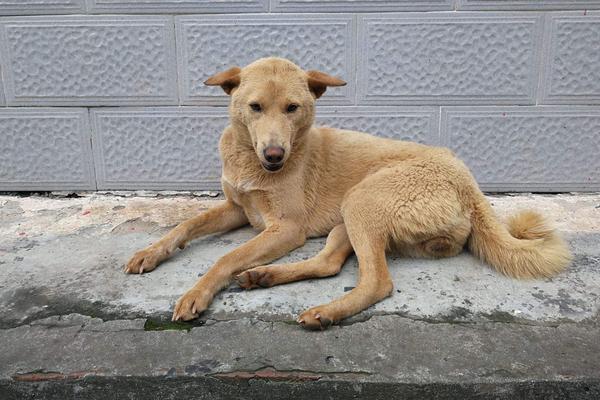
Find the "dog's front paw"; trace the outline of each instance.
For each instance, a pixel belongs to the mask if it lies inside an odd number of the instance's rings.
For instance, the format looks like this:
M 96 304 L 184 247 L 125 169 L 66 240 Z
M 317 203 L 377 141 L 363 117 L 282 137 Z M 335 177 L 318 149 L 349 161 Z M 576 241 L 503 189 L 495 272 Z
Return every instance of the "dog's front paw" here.
M 255 267 L 236 276 L 235 279 L 239 286 L 245 289 L 249 289 L 261 287 L 269 287 L 273 286 L 273 277 L 268 267 Z
M 303 327 L 307 329 L 314 330 L 325 330 L 334 323 L 334 319 L 332 315 L 323 307 L 314 307 L 304 312 L 298 317 L 297 322 Z
M 155 269 L 162 260 L 168 256 L 168 252 L 162 246 L 156 245 L 152 245 L 135 253 L 124 267 L 125 272 L 131 274 L 149 272 Z
M 191 289 L 178 299 L 175 306 L 172 318 L 172 321 L 180 321 L 178 320 L 186 321 L 197 318 L 201 312 L 205 311 L 208 306 L 209 300 L 208 302 L 207 297 L 202 289 Z

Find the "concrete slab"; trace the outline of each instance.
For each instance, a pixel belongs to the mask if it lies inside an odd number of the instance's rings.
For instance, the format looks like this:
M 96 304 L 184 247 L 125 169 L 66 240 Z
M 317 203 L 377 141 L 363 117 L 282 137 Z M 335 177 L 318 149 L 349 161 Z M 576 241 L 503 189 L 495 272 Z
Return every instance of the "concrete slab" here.
M 0 310 L 2 326 L 13 326 L 45 316 L 84 311 L 85 307 L 93 307 L 96 315 L 164 316 L 169 314 L 176 299 L 221 256 L 257 233 L 248 228 L 199 240 L 151 273 L 138 276 L 122 274 L 122 265 L 134 251 L 156 240 L 173 225 L 215 204 L 214 200 L 195 197 L 126 197 L 102 195 L 90 195 L 82 198 L 6 197 L 0 198 L 2 225 L 0 229 Z M 395 286 L 394 295 L 363 313 L 358 318 L 394 313 L 416 319 L 445 321 L 450 320 L 470 321 L 484 319 L 505 321 L 515 319 L 548 324 L 564 321 L 582 321 L 597 316 L 600 299 L 600 195 L 567 195 L 545 196 L 520 195 L 490 198 L 498 213 L 504 215 L 518 208 L 538 208 L 555 223 L 569 241 L 576 259 L 566 273 L 544 280 L 518 281 L 503 277 L 467 253 L 444 261 L 432 260 L 389 258 Z M 358 264 L 353 256 L 337 277 L 295 283 L 264 290 L 241 291 L 235 284 L 220 295 L 205 315 L 219 319 L 237 318 L 241 315 L 260 317 L 267 320 L 292 320 L 304 309 L 334 299 L 356 284 Z M 324 239 L 314 239 L 282 261 L 295 261 L 315 255 L 324 246 Z
M 491 196 L 490 200 L 501 216 L 525 207 L 541 210 L 568 239 L 576 260 L 566 272 L 550 280 L 517 281 L 501 276 L 468 254 L 439 261 L 388 258 L 396 289 L 393 296 L 325 333 L 306 332 L 292 322 L 301 310 L 337 298 L 356 284 L 358 264 L 353 256 L 337 277 L 300 282 L 267 289 L 244 291 L 233 285 L 220 294 L 200 320 L 190 324 L 166 325 L 175 301 L 219 257 L 256 234 L 249 228 L 198 240 L 151 273 L 137 276 L 123 274 L 122 265 L 134 251 L 149 244 L 177 223 L 215 204 L 217 200 L 171 193 L 161 196 L 90 194 L 78 198 L 0 196 L 0 342 L 7 346 L 0 355 L 0 398 L 17 398 L 40 391 L 48 398 L 66 398 L 79 390 L 88 398 L 101 398 L 107 388 L 121 387 L 122 393 L 160 393 L 170 399 L 169 389 L 175 385 L 184 393 L 197 393 L 202 387 L 214 395 L 200 398 L 235 398 L 235 393 L 252 382 L 246 397 L 260 397 L 266 387 L 285 398 L 292 393 L 305 398 L 344 382 L 355 385 L 331 398 L 349 398 L 364 390 L 386 397 L 395 393 L 411 399 L 437 392 L 438 398 L 476 398 L 487 389 L 498 398 L 547 398 L 535 395 L 561 392 L 565 398 L 600 392 L 599 320 L 600 290 L 600 194 Z M 315 239 L 282 260 L 291 261 L 308 258 L 320 250 L 325 239 Z

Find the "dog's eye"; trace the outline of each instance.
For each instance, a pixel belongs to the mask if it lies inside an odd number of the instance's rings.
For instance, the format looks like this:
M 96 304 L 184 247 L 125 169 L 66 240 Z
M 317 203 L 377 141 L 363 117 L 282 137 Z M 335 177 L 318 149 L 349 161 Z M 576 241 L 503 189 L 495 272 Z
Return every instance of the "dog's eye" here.
M 287 111 L 288 113 L 292 113 L 296 111 L 298 109 L 299 105 L 295 104 L 290 104 L 289 106 L 288 104 Z
M 251 109 L 256 112 L 261 112 L 262 110 L 260 104 L 256 103 L 251 103 L 250 106 Z

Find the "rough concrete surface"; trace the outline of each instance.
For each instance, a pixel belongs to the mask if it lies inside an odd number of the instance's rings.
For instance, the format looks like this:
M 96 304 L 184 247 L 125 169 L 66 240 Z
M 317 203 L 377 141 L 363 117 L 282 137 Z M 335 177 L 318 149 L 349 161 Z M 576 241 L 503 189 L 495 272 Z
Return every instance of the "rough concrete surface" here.
M 171 227 L 220 201 L 191 195 L 137 195 L 103 193 L 73 198 L 0 196 L 0 399 L 43 398 L 180 398 L 187 395 L 200 399 L 237 398 L 332 398 L 541 399 L 600 398 L 600 195 L 590 194 L 490 196 L 490 200 L 501 217 L 526 207 L 541 210 L 569 241 L 575 260 L 569 269 L 553 279 L 518 281 L 501 276 L 467 253 L 447 260 L 388 258 L 396 290 L 391 297 L 326 332 L 307 332 L 292 321 L 304 309 L 332 300 L 356 285 L 357 261 L 352 256 L 337 277 L 300 282 L 267 289 L 244 291 L 233 285 L 221 293 L 197 322 L 174 324 L 168 322 L 175 300 L 220 257 L 256 233 L 247 228 L 198 240 L 147 275 L 124 275 L 122 265 L 134 251 L 156 240 Z M 308 259 L 322 247 L 325 239 L 315 239 L 282 260 Z

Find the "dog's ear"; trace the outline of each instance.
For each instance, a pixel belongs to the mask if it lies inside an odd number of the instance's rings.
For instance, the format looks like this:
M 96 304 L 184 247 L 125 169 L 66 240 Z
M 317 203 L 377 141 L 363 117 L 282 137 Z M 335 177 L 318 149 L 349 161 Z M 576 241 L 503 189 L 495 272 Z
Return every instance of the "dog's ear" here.
M 307 72 L 308 84 L 310 91 L 314 94 L 317 99 L 322 96 L 328 87 L 333 87 L 342 86 L 346 85 L 346 82 L 340 79 L 319 71 L 311 70 Z
M 231 68 L 227 70 L 216 74 L 208 78 L 204 83 L 205 85 L 212 86 L 221 86 L 224 91 L 229 95 L 231 94 L 233 90 L 240 84 L 241 79 L 240 75 L 241 71 L 241 68 L 236 66 Z

